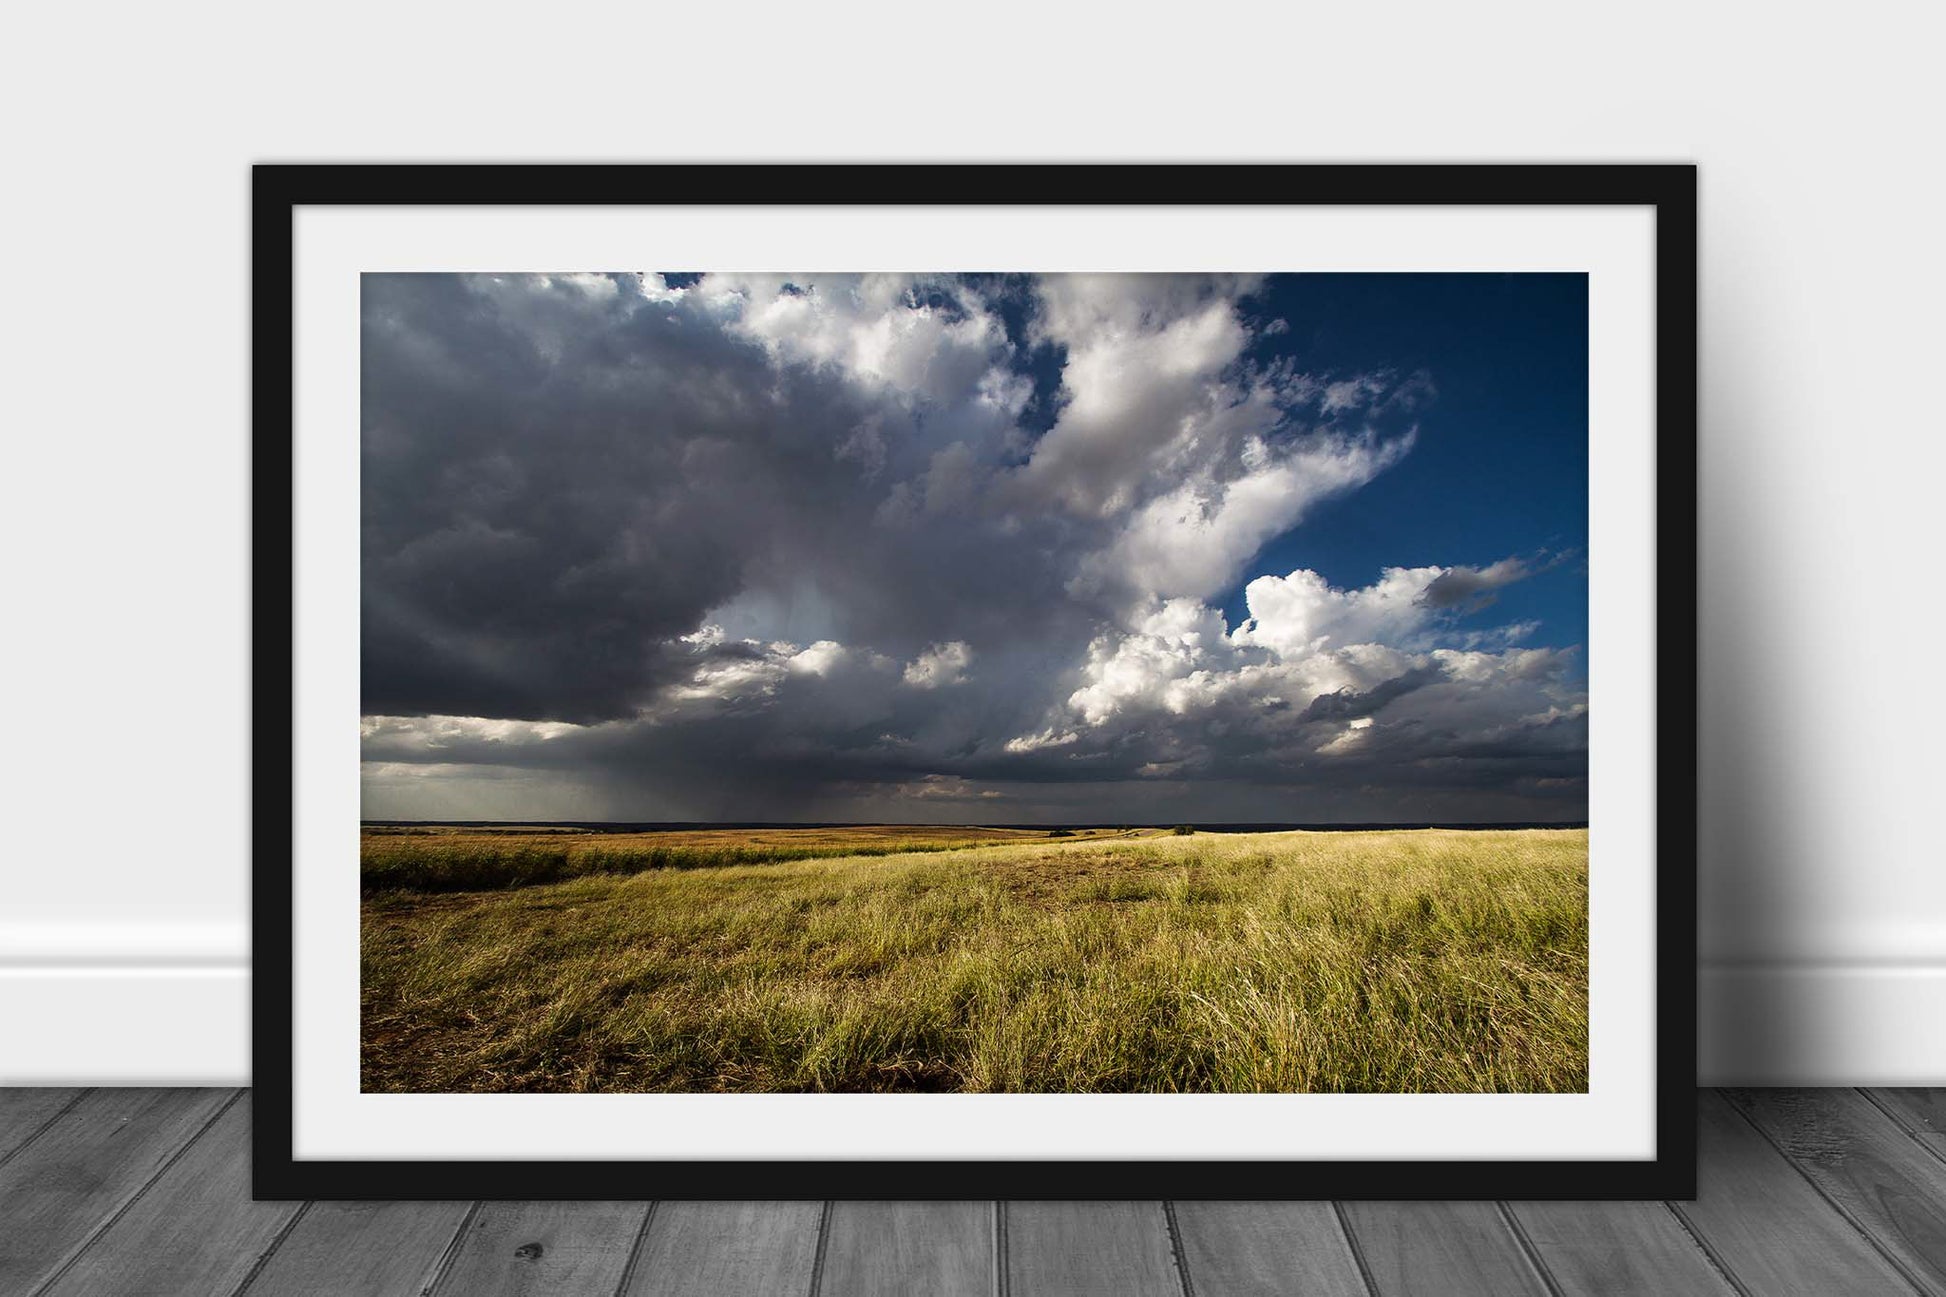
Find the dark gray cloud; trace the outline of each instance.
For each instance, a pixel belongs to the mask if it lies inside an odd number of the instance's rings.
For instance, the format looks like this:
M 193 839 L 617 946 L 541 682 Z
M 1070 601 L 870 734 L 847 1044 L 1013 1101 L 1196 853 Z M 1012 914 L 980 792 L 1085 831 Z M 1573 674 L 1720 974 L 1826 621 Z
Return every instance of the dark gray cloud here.
M 1435 666 L 1414 668 L 1362 692 L 1347 688 L 1316 697 L 1303 712 L 1302 719 L 1306 721 L 1351 721 L 1370 717 L 1389 703 L 1403 695 L 1445 678 L 1444 672 Z
M 1309 375 L 1246 363 L 1248 281 L 1138 277 L 1008 284 L 1007 312 L 974 281 L 718 275 L 676 290 L 654 276 L 373 276 L 363 285 L 363 682 L 366 813 L 377 817 L 1079 819 L 1576 818 L 1585 804 L 1586 695 L 1565 653 L 1444 640 L 1450 614 L 1537 570 L 1529 558 L 1476 567 L 1389 568 L 1371 588 L 1340 591 L 1304 570 L 1251 582 L 1248 620 L 1232 628 L 1207 601 L 1237 587 L 1260 545 L 1411 453 L 1413 432 L 1399 414 L 1428 399 L 1423 376 Z M 1058 393 L 1046 395 L 1048 356 L 1060 357 Z
M 620 295 L 599 298 L 579 286 L 438 276 L 371 276 L 365 281 L 363 428 L 364 697 L 366 710 L 599 721 L 631 713 L 670 670 L 669 642 L 695 628 L 702 613 L 743 588 L 747 572 L 812 524 L 801 504 L 815 497 L 842 511 L 847 476 L 828 449 L 861 411 L 836 385 L 768 366 L 762 352 Z M 798 412 L 789 424 L 775 416 L 779 407 Z
M 1564 561 L 1565 555 L 1545 556 L 1537 558 L 1509 557 L 1483 567 L 1455 566 L 1449 568 L 1427 585 L 1421 597 L 1426 606 L 1437 609 L 1460 609 L 1477 610 L 1493 603 L 1497 591 Z
M 1036 607 L 1041 623 L 1084 623 L 1045 556 L 1070 544 L 1062 520 L 985 512 L 972 448 L 1005 423 L 904 393 L 861 389 L 834 366 L 774 365 L 761 340 L 732 335 L 706 307 L 517 277 L 369 276 L 364 287 L 364 706 L 368 714 L 427 713 L 595 721 L 632 715 L 691 662 L 673 644 L 718 608 L 760 637 L 789 630 L 781 615 L 825 635 L 903 655 L 952 638 L 1003 648 L 1016 643 L 1020 607 Z

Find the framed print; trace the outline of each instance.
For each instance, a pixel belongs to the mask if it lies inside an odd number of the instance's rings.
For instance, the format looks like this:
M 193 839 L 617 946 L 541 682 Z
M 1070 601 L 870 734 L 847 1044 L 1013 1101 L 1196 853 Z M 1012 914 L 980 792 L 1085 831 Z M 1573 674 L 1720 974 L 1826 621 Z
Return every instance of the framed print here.
M 261 166 L 255 173 L 256 668 L 256 1192 L 263 1198 L 1447 1198 L 1692 1196 L 1694 1125 L 1695 172 L 1688 166 Z

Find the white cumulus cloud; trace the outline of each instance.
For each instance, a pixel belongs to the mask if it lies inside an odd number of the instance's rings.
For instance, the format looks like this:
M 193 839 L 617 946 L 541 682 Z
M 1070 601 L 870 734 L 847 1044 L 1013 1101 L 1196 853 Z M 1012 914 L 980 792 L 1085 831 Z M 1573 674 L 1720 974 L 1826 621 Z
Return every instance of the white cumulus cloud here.
M 934 689 L 963 683 L 973 657 L 971 648 L 964 642 L 954 641 L 931 645 L 904 669 L 903 678 L 907 685 L 923 689 Z

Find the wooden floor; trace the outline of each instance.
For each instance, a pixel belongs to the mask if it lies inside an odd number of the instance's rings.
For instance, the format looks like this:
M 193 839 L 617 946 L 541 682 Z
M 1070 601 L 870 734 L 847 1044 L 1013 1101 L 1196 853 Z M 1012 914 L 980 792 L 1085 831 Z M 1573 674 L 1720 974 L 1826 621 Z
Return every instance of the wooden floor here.
M 1031 1297 L 1254 1297 L 1276 1295 L 1771 1294 L 1946 1294 L 1946 1090 L 1762 1090 L 1701 1093 L 1700 1197 L 1684 1203 L 755 1202 L 256 1204 L 248 1197 L 250 1095 L 219 1090 L 0 1090 L 0 1296 L 285 1297 L 296 1294 L 582 1297 Z

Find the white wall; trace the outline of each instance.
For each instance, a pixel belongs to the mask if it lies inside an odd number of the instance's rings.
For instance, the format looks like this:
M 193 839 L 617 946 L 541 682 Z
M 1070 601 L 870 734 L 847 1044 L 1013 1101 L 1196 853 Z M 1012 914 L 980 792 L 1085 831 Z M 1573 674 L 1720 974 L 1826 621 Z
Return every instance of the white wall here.
M 1162 160 L 1696 160 L 1703 170 L 1703 1070 L 1708 1081 L 1946 1081 L 1946 873 L 1932 823 L 1946 715 L 1930 654 L 1942 458 L 1935 364 L 1942 344 L 1941 102 L 1932 61 L 1945 27 L 1939 6 L 1850 6 L 1840 21 L 1792 27 L 1777 9 L 1669 5 L 1171 6 L 1151 13 L 1035 3 L 854 6 L 848 27 L 828 6 L 685 6 L 359 3 L 324 6 L 28 6 L 11 19 L 4 108 L 4 508 L 5 846 L 0 871 L 0 1078 L 241 1081 L 247 1075 L 248 739 L 248 164 L 257 160 L 1097 159 Z

